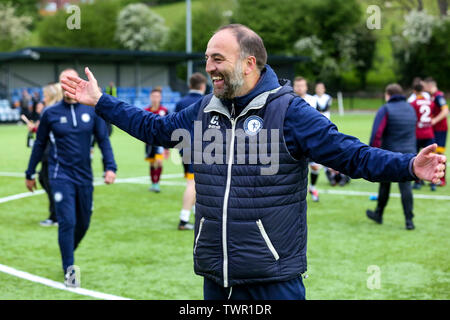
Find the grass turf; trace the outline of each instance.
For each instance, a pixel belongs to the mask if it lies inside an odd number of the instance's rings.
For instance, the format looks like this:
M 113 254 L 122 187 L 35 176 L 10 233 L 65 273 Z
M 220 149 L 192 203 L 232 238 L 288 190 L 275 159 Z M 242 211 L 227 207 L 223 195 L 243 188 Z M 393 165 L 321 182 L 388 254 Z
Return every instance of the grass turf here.
M 386 210 L 383 225 L 377 225 L 365 218 L 365 210 L 376 205 L 365 196 L 322 194 L 319 203 L 308 202 L 308 277 L 305 281 L 307 299 L 448 299 L 450 295 L 448 248 L 450 244 L 448 230 L 450 205 L 448 201 L 416 199 L 414 205 L 416 231 L 405 231 L 400 198 L 392 197 Z M 183 191 L 183 178 L 161 179 L 174 185 L 163 185 L 161 194 L 148 193 L 146 184 L 120 183 L 109 186 L 96 186 L 94 194 L 94 211 L 90 228 L 75 255 L 76 263 L 81 269 L 81 281 L 84 288 L 135 299 L 202 299 L 202 278 L 194 275 L 192 258 L 193 232 L 176 230 Z M 37 223 L 47 217 L 47 197 L 42 194 L 0 204 L 0 263 L 14 268 L 57 281 L 62 281 L 61 263 L 57 241 L 57 227 L 42 228 Z M 115 128 L 111 139 L 119 169 L 118 178 L 146 176 L 148 172 L 143 143 Z M 25 170 L 30 152 L 25 146 L 26 127 L 13 125 L 1 125 L 0 130 L 0 171 L 21 173 Z M 11 276 L 0 272 L 0 299 L 85 299 L 89 297 L 62 291 Z M 332 116 L 340 131 L 357 136 L 364 142 L 368 141 L 373 114 L 348 114 L 343 117 Z M 378 185 L 361 180 L 353 180 L 347 187 L 329 187 L 322 172 L 318 184 L 319 189 L 366 191 L 376 194 Z M 0 176 L 0 198 L 26 191 L 23 178 Z M 369 277 L 368 266 L 379 266 L 381 289 L 368 289 L 367 282 Z M 182 174 L 181 166 L 167 159 L 163 174 Z M 100 151 L 95 149 L 93 165 L 95 177 L 101 177 Z M 446 186 L 433 193 L 425 187 L 417 193 L 429 195 L 450 195 L 450 187 Z M 393 185 L 392 192 L 398 193 L 397 187 Z

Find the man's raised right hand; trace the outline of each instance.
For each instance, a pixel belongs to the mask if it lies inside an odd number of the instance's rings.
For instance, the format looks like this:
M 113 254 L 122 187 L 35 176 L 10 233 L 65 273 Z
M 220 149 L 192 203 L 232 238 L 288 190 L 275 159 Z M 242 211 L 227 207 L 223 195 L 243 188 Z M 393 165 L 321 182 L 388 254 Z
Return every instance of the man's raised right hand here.
M 98 85 L 97 81 L 93 75 L 90 71 L 88 67 L 84 68 L 88 79 L 88 82 L 78 77 L 69 76 L 66 78 L 61 79 L 61 85 L 64 91 L 64 95 L 69 98 L 73 99 L 84 105 L 95 106 L 100 98 L 102 93 Z

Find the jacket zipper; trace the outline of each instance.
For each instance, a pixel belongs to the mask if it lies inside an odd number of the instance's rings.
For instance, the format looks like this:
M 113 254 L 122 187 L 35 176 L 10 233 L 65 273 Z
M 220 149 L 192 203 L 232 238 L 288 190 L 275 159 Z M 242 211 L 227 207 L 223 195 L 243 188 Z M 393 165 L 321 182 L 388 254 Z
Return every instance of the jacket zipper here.
M 56 164 L 54 172 L 53 178 L 56 178 L 57 176 L 58 171 L 59 167 L 58 154 L 58 150 L 56 144 L 56 143 L 53 132 L 51 130 L 49 134 L 50 142 L 53 144 L 54 148 L 54 157 L 56 161 Z
M 227 176 L 226 187 L 225 191 L 223 208 L 222 225 L 222 236 L 223 258 L 223 268 L 224 288 L 228 287 L 228 263 L 227 240 L 227 215 L 229 195 L 231 186 L 231 179 L 232 175 L 231 172 L 234 156 L 234 151 L 235 131 L 237 119 L 245 115 L 248 111 L 252 109 L 257 109 L 261 107 L 256 107 L 248 109 L 245 114 L 239 114 L 235 119 L 235 107 L 233 102 L 231 112 L 231 118 L 229 118 L 232 125 L 232 133 L 230 147 L 230 152 L 228 161 Z
M 197 236 L 195 240 L 194 253 L 195 255 L 196 251 L 198 240 L 200 236 L 202 229 L 205 218 L 203 216 L 200 221 L 199 228 L 199 230 Z
M 73 104 L 71 104 L 71 110 L 73 125 L 75 127 L 77 127 L 77 124 L 76 117 L 74 109 Z
M 275 260 L 279 260 L 279 255 L 273 245 L 265 230 L 261 220 L 260 219 L 256 221 L 256 223 L 265 242 L 275 259 Z
M 235 127 L 236 123 L 234 118 L 235 114 L 235 108 L 233 102 L 230 121 L 232 125 L 232 134 L 230 146 L 230 152 L 228 161 L 227 176 L 226 187 L 225 191 L 223 208 L 222 227 L 222 234 L 223 260 L 223 268 L 224 288 L 228 287 L 228 264 L 227 241 L 227 217 L 228 203 L 231 184 L 231 172 L 234 154 Z

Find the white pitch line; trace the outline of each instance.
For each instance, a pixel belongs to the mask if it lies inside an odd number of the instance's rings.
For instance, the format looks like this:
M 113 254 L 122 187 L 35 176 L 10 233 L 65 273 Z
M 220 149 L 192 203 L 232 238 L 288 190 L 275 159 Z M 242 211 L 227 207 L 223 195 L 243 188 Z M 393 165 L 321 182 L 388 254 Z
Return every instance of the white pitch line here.
M 10 172 L 0 172 L 0 176 L 11 177 L 25 178 L 25 174 L 24 173 Z M 161 177 L 163 179 L 169 179 L 178 178 L 182 178 L 184 175 L 180 173 L 175 173 L 173 174 L 162 174 Z M 122 178 L 125 179 L 149 179 L 149 176 L 139 176 L 141 177 Z M 95 178 L 98 179 L 102 179 L 100 178 Z
M 377 192 L 365 192 L 349 190 L 323 189 L 319 189 L 321 193 L 333 195 L 365 196 L 377 195 Z M 0 198 L 0 203 L 6 202 L 19 199 L 37 195 L 44 193 L 43 189 L 32 192 L 28 192 Z M 115 183 L 148 184 L 149 176 L 139 176 L 141 177 L 120 178 L 116 179 Z M 413 194 L 414 198 L 418 199 L 439 200 L 443 200 L 445 201 L 450 200 L 450 196 L 440 195 Z M 167 181 L 162 180 L 160 185 L 185 186 L 185 182 Z M 161 179 L 171 179 L 184 177 L 182 174 L 176 173 L 178 174 L 168 174 L 162 175 Z M 0 176 L 24 177 L 23 174 L 11 172 L 0 172 Z M 104 185 L 103 179 L 99 177 L 95 179 L 94 186 Z M 398 193 L 391 193 L 390 196 L 397 198 L 402 196 Z
M 45 191 L 43 190 L 36 190 L 38 191 L 31 192 L 27 192 L 13 195 L 1 198 L 0 199 L 0 203 L 2 203 L 10 201 L 28 197 L 38 195 L 45 193 Z
M 71 292 L 77 294 L 105 300 L 131 300 L 131 299 L 95 291 L 82 288 L 70 288 L 66 287 L 63 283 L 52 280 L 38 276 L 22 271 L 13 268 L 5 265 L 0 264 L 0 271 L 13 276 L 24 279 L 58 289 Z
M 363 192 L 359 191 L 347 190 L 319 189 L 319 192 L 326 194 L 337 195 L 363 196 L 367 196 L 376 195 L 379 193 L 377 192 Z M 433 195 L 417 194 L 413 194 L 413 198 L 421 199 L 438 200 L 450 200 L 450 196 L 440 195 Z M 396 193 L 390 193 L 390 196 L 393 197 L 400 198 L 402 194 Z
M 25 174 L 23 173 L 7 172 L 0 172 L 0 176 L 15 177 L 25 178 Z

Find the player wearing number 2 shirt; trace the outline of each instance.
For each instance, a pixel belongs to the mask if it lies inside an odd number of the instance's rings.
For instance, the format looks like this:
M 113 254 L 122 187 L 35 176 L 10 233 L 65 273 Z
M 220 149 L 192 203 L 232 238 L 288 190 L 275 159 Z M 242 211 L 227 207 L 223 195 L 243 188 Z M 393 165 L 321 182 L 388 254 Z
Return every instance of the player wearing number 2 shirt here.
M 448 130 L 447 117 L 449 113 L 449 109 L 446 101 L 443 92 L 439 91 L 436 81 L 431 78 L 427 78 L 425 81 L 425 88 L 431 95 L 431 99 L 434 103 L 434 108 L 432 114 L 432 120 L 433 129 L 435 137 L 435 141 L 438 146 L 436 150 L 437 154 L 445 154 L 445 150 L 447 135 Z M 446 185 L 445 175 L 441 179 L 440 187 Z
M 421 94 L 421 86 L 419 83 L 414 89 L 416 95 L 416 99 L 410 103 L 414 108 L 416 112 L 417 118 L 416 128 L 417 148 L 418 153 L 420 149 L 425 147 L 434 143 L 435 141 L 434 133 L 431 121 L 431 116 L 433 111 L 435 107 L 434 102 L 427 99 Z

